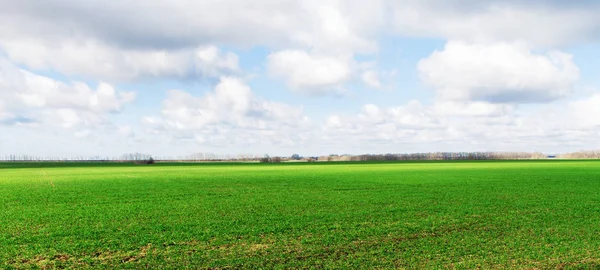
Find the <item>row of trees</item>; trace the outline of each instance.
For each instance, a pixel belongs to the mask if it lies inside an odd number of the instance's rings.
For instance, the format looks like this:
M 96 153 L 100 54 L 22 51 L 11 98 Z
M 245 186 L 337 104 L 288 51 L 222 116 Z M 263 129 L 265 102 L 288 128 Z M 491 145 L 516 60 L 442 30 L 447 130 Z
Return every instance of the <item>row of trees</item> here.
M 85 156 L 63 157 L 36 156 L 30 155 L 6 155 L 4 156 L 0 156 L 0 161 L 27 161 L 31 162 L 38 161 L 75 161 L 79 162 L 92 161 L 96 162 L 105 161 L 120 161 L 124 158 L 120 157 L 96 156 Z
M 600 159 L 600 150 L 595 150 L 597 151 L 582 151 L 569 153 L 557 155 L 556 158 L 569 159 Z
M 303 161 L 308 162 L 321 161 L 389 161 L 412 160 L 504 160 L 527 159 L 545 159 L 549 158 L 570 159 L 600 159 L 600 150 L 596 151 L 582 151 L 551 156 L 546 155 L 538 152 L 436 152 L 412 153 L 400 153 L 351 155 L 347 154 L 341 155 L 334 154 L 326 156 L 315 157 L 304 157 L 298 154 L 294 154 L 288 157 L 249 154 L 245 155 L 223 155 L 207 153 L 199 153 L 182 157 L 154 157 L 149 154 L 139 153 L 129 153 L 116 157 L 107 157 L 99 156 L 85 157 L 81 156 L 70 158 L 62 158 L 44 157 L 24 155 L 12 155 L 0 156 L 0 161 L 83 161 L 132 162 L 143 163 L 156 160 L 165 161 L 200 162 L 205 161 L 252 162 L 274 163 L 290 161 Z
M 264 156 L 261 154 L 253 154 L 231 155 L 208 153 L 200 153 L 184 156 L 154 156 L 144 153 L 127 153 L 120 156 L 90 156 L 60 157 L 39 156 L 27 155 L 10 155 L 0 156 L 0 161 L 31 161 L 29 162 L 38 161 L 75 161 L 80 162 L 89 161 L 100 162 L 105 161 L 110 162 L 143 161 L 152 158 L 155 160 L 192 162 L 203 161 L 258 161 Z
M 544 159 L 548 157 L 541 153 L 533 152 L 535 153 L 521 152 L 432 152 L 430 153 L 423 153 L 387 154 L 379 154 L 377 155 L 369 154 L 350 156 L 346 158 L 342 158 L 342 160 L 357 161 L 387 161 L 410 160 L 504 160 L 527 159 Z M 333 158 L 328 158 L 328 161 L 335 161 L 335 157 Z
M 283 161 L 284 159 L 281 157 L 270 157 L 269 155 L 265 155 L 264 157 L 259 160 L 262 163 L 279 163 Z

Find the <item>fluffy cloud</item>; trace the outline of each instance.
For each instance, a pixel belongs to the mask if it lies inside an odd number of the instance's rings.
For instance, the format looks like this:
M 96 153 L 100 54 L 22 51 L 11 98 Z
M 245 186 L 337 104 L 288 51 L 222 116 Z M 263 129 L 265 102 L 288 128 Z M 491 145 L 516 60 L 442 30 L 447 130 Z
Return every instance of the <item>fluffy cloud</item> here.
M 566 96 L 572 92 L 574 84 L 579 79 L 579 68 L 573 63 L 571 55 L 557 51 L 553 51 L 545 54 L 535 54 L 526 45 L 515 43 L 472 44 L 456 41 L 452 41 L 447 43 L 443 51 L 436 51 L 427 58 L 420 61 L 418 67 L 422 80 L 436 90 L 438 96 L 442 99 L 460 101 L 483 101 L 493 103 L 519 103 L 546 102 L 558 99 Z
M 361 76 L 362 81 L 367 85 L 372 88 L 381 88 L 382 84 L 380 80 L 380 73 L 374 70 L 369 70 L 364 72 L 363 72 Z
M 310 124 L 310 120 L 304 115 L 303 108 L 261 99 L 255 96 L 250 88 L 240 79 L 233 77 L 222 77 L 219 83 L 212 92 L 207 93 L 203 96 L 197 97 L 180 90 L 171 90 L 163 104 L 160 117 L 148 117 L 144 119 L 146 125 L 155 131 L 168 133 L 181 138 L 192 139 L 200 143 L 209 143 L 213 145 L 248 144 L 266 144 L 270 143 L 281 144 L 297 144 L 306 139 L 300 132 Z
M 407 0 L 391 2 L 393 16 L 392 24 L 398 33 L 405 35 L 435 37 L 440 37 L 452 40 L 464 40 L 472 42 L 525 41 L 531 44 L 546 46 L 584 41 L 595 39 L 600 21 L 596 15 L 600 9 L 600 5 L 596 2 L 588 1 L 554 1 L 550 0 L 528 1 L 506 1 L 502 0 L 482 1 L 458 0 L 443 1 L 431 0 Z
M 217 77 L 234 73 L 238 70 L 237 57 L 231 53 L 223 53 L 212 47 L 195 49 L 204 44 L 226 45 L 241 48 L 264 46 L 281 51 L 272 56 L 272 66 L 276 67 L 283 61 L 299 65 L 293 70 L 284 70 L 281 74 L 292 86 L 316 92 L 330 90 L 332 85 L 337 86 L 348 79 L 351 60 L 355 53 L 372 53 L 377 51 L 376 37 L 385 21 L 384 1 L 378 0 L 369 2 L 328 0 L 324 1 L 298 1 L 284 0 L 244 1 L 236 0 L 214 1 L 196 1 L 177 3 L 167 0 L 160 0 L 144 3 L 137 1 L 123 1 L 111 4 L 95 0 L 83 2 L 68 0 L 38 2 L 25 0 L 4 3 L 0 15 L 0 47 L 14 61 L 35 69 L 52 69 L 68 75 L 83 75 L 89 78 L 111 81 L 136 79 L 146 77 L 175 77 L 204 76 Z M 315 72 L 314 68 L 327 74 L 322 75 Z M 310 51 L 310 55 L 306 54 L 301 51 Z
M 37 70 L 46 70 L 51 69 L 69 75 L 81 75 L 98 80 L 121 81 L 150 77 L 166 77 L 175 78 L 198 77 L 217 77 L 223 74 L 238 72 L 238 59 L 236 55 L 230 52 L 223 52 L 214 46 L 206 46 L 193 49 L 168 50 L 162 49 L 150 49 L 136 50 L 113 47 L 98 41 L 88 40 L 79 41 L 68 39 L 50 43 L 43 40 L 33 39 L 0 40 L 0 46 L 11 60 Z
M 167 0 L 158 0 L 150 2 L 126 1 L 110 4 L 97 0 L 82 2 L 74 0 L 46 1 L 42 2 L 25 0 L 21 1 L 3 3 L 1 14 L 2 25 L 12 25 L 19 24 L 19 32 L 10 27 L 3 27 L 0 32 L 4 36 L 21 36 L 26 34 L 51 39 L 57 35 L 64 36 L 74 36 L 81 39 L 97 38 L 127 48 L 146 48 L 150 47 L 173 48 L 193 47 L 199 44 L 213 43 L 248 46 L 260 45 L 275 46 L 301 46 L 305 48 L 352 48 L 352 50 L 367 51 L 373 50 L 376 46 L 368 37 L 374 33 L 382 23 L 383 1 L 340 1 L 336 0 L 320 1 L 267 0 L 257 1 L 226 0 L 222 1 L 196 1 L 177 3 Z
M 17 67 L 5 59 L 0 59 L 0 107 L 5 119 L 2 121 L 6 124 L 40 124 L 65 127 L 67 128 L 85 125 L 103 124 L 105 114 L 119 112 L 125 104 L 132 101 L 135 97 L 135 93 L 117 91 L 110 84 L 100 83 L 95 90 L 82 82 L 65 83 L 46 77 L 35 74 Z
M 364 105 L 361 112 L 358 116 L 358 119 L 365 123 L 380 124 L 394 124 L 395 127 L 402 129 L 414 129 L 433 128 L 438 125 L 437 121 L 427 112 L 426 107 L 418 101 L 414 100 L 407 103 L 406 105 L 387 109 L 382 109 L 373 104 Z
M 507 115 L 513 112 L 516 108 L 516 106 L 511 104 L 494 104 L 486 102 L 474 101 L 476 102 L 469 101 L 465 102 L 447 101 L 442 101 L 440 100 L 435 103 L 432 109 L 436 115 L 451 117 L 499 117 Z
M 599 3 L 591 1 L 567 1 L 545 0 L 522 1 L 506 0 L 477 1 L 469 0 L 413 0 L 391 1 L 380 0 L 370 1 L 310 0 L 306 1 L 278 0 L 245 1 L 241 0 L 199 1 L 177 3 L 167 0 L 156 0 L 146 4 L 135 1 L 121 1 L 109 4 L 99 0 L 80 1 L 74 0 L 56 0 L 46 1 L 22 0 L 18 1 L 4 1 L 0 15 L 1 25 L 20 27 L 4 27 L 0 32 L 5 36 L 17 36 L 27 32 L 34 36 L 49 37 L 54 35 L 71 36 L 84 39 L 94 37 L 125 47 L 145 47 L 178 48 L 210 43 L 241 45 L 245 46 L 264 45 L 281 47 L 300 46 L 304 48 L 350 48 L 361 51 L 370 51 L 377 47 L 372 39 L 389 21 L 400 34 L 437 37 L 475 41 L 504 41 L 527 40 L 537 44 L 552 44 L 579 41 L 597 33 Z
M 312 52 L 310 53 L 298 50 L 285 50 L 273 53 L 268 56 L 267 68 L 271 76 L 284 79 L 288 85 L 297 91 L 310 94 L 340 94 L 345 91 L 344 84 L 351 81 L 356 78 L 363 82 L 367 87 L 378 89 L 382 89 L 385 83 L 386 87 L 396 75 L 397 70 L 382 71 L 373 69 L 377 65 L 373 62 L 359 62 L 355 61 L 352 55 L 342 54 L 320 54 Z
M 387 144 L 404 143 L 415 140 L 422 141 L 436 140 L 431 137 L 433 131 L 444 128 L 429 108 L 418 101 L 414 100 L 402 106 L 387 108 L 381 108 L 373 104 L 365 104 L 357 115 L 341 115 L 335 114 L 326 119 L 323 128 L 323 134 L 322 136 L 327 143 L 333 145 L 360 145 L 361 151 L 366 151 L 370 147 L 376 147 L 377 144 Z
M 444 140 L 448 142 L 457 140 L 464 141 L 466 134 L 459 131 L 465 129 L 472 131 L 484 126 L 505 125 L 512 125 L 515 107 L 508 105 L 500 105 L 478 102 L 455 103 L 451 102 L 439 102 L 426 105 L 414 99 L 405 104 L 398 106 L 385 108 L 372 104 L 365 104 L 356 115 L 342 115 L 334 114 L 327 119 L 324 124 L 324 131 L 332 142 L 338 141 L 357 140 L 366 145 L 370 142 L 379 141 L 389 143 L 433 143 Z
M 302 51 L 290 50 L 273 53 L 268 58 L 268 70 L 272 75 L 284 78 L 292 87 L 312 93 L 318 93 L 329 90 L 340 91 L 341 84 L 350 79 L 352 71 L 353 60 L 346 58 L 339 58 L 323 55 L 312 55 Z
M 326 144 L 334 149 L 343 148 L 348 145 L 355 145 L 356 152 L 403 152 L 426 151 L 544 151 L 550 148 L 570 151 L 598 147 L 596 138 L 600 133 L 600 95 L 596 94 L 585 98 L 560 104 L 545 104 L 523 108 L 508 104 L 494 104 L 478 102 L 455 103 L 451 102 L 437 102 L 426 106 L 418 101 L 411 101 L 403 105 L 385 108 L 371 104 L 364 105 L 357 114 L 345 115 L 333 114 L 324 121 L 322 138 Z
M 572 113 L 573 123 L 582 128 L 586 128 L 593 127 L 595 128 L 600 127 L 600 94 L 595 94 L 590 97 L 586 99 L 574 101 L 570 102 L 567 110 Z
M 312 93 L 338 91 L 343 83 L 356 76 L 369 86 L 379 88 L 374 72 L 353 72 L 354 55 L 376 53 L 378 48 L 377 40 L 391 24 L 398 34 L 438 37 L 472 42 L 521 41 L 535 45 L 544 45 L 593 38 L 600 22 L 595 15 L 600 8 L 597 4 L 577 5 L 556 1 L 530 1 L 526 4 L 518 1 L 477 1 L 463 0 L 343 1 L 336 0 L 314 1 L 271 0 L 255 1 L 226 0 L 222 1 L 197 1 L 178 3 L 166 0 L 157 0 L 147 4 L 136 1 L 123 1 L 111 4 L 96 0 L 82 2 L 73 0 L 39 1 L 26 0 L 4 2 L 0 15 L 0 46 L 13 61 L 35 68 L 50 68 L 69 75 L 82 75 L 101 80 L 129 80 L 144 77 L 173 77 L 204 76 L 217 77 L 237 71 L 237 58 L 234 54 L 220 52 L 214 47 L 196 49 L 204 44 L 226 45 L 241 48 L 264 46 L 276 51 L 268 59 L 273 74 L 282 77 L 293 87 Z M 281 67 L 286 62 L 294 65 Z

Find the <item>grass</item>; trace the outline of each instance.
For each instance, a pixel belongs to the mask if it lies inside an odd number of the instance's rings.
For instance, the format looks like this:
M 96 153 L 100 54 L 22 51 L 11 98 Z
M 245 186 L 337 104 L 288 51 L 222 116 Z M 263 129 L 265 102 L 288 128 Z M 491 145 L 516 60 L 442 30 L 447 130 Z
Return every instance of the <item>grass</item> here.
M 218 268 L 458 268 L 462 269 L 483 268 L 551 268 L 600 269 L 600 161 L 536 161 L 478 162 L 360 163 L 353 164 L 162 164 L 148 165 L 76 163 L 63 164 L 33 163 L 0 163 L 0 268 Z

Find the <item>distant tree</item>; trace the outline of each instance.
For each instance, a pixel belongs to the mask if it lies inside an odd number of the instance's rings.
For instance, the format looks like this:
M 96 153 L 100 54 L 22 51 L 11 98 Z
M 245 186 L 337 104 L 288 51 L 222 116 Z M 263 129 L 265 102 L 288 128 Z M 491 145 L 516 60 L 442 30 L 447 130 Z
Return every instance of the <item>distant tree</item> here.
M 298 154 L 293 154 L 291 157 L 292 160 L 299 160 L 303 158 Z
M 155 162 L 155 161 L 152 157 L 148 157 L 150 158 L 146 161 L 146 164 L 154 164 Z
M 263 158 L 260 159 L 260 162 L 263 163 L 267 163 L 271 162 L 271 159 L 269 155 L 267 154 L 265 154 Z
M 144 159 L 134 160 L 135 165 L 136 164 L 154 164 L 155 162 L 155 160 L 151 157 L 146 158 L 148 159 Z

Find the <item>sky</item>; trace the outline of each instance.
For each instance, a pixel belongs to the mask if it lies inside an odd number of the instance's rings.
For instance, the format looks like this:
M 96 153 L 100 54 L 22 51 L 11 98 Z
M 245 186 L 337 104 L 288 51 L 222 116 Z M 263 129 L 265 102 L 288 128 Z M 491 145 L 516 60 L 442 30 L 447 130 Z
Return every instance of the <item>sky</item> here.
M 138 152 L 161 156 L 183 156 L 198 153 L 238 154 L 305 155 L 463 151 L 520 151 L 552 153 L 600 149 L 600 1 L 518 0 L 344 0 L 190 0 L 114 1 L 84 0 L 0 0 L 0 156 L 11 154 L 51 157 L 112 156 Z

